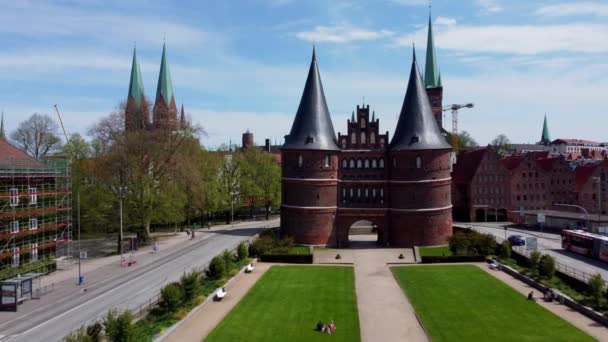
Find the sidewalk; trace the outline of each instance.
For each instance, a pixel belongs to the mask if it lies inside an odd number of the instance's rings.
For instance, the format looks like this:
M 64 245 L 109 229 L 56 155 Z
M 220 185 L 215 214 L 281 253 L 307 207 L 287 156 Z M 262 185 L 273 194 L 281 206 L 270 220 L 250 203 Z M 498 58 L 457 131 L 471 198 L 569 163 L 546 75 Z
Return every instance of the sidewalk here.
M 565 305 L 560 304 L 557 301 L 549 302 L 539 299 L 537 303 L 561 318 L 569 322 L 586 333 L 600 341 L 608 341 L 608 328 L 600 324 Z M 481 264 L 476 263 L 477 266 L 493 276 L 511 287 L 524 296 L 527 296 L 530 291 L 533 291 L 537 297 L 541 296 L 542 297 L 538 290 L 504 272 L 496 270 L 490 270 L 485 263 Z
M 242 273 L 236 277 L 232 283 L 226 286 L 228 294 L 223 300 L 219 302 L 211 301 L 201 307 L 199 311 L 181 324 L 176 330 L 164 339 L 164 341 L 173 342 L 201 342 L 247 293 L 250 289 L 269 268 L 272 264 L 257 262 L 253 273 Z

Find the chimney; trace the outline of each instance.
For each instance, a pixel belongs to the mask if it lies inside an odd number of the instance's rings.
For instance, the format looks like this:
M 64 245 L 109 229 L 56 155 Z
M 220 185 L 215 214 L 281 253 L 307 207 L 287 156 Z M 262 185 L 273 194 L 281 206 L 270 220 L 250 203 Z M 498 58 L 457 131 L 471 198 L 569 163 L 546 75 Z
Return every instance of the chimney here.
M 265 150 L 270 153 L 271 149 L 270 148 L 270 139 L 266 138 L 268 139 L 265 139 Z

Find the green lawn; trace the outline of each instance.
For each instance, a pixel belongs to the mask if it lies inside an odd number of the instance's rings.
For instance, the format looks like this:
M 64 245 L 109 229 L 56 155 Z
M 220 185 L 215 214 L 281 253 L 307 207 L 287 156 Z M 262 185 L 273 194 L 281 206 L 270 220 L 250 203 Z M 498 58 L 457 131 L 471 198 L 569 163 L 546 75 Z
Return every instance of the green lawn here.
M 295 246 L 291 248 L 290 253 L 291 254 L 297 254 L 306 255 L 310 255 L 310 247 L 306 246 Z
M 219 325 L 211 333 L 205 341 L 265 341 L 289 341 L 287 342 L 328 340 L 335 341 L 360 341 L 360 332 L 354 285 L 354 273 L 352 267 L 283 266 L 273 266 L 256 284 Z M 314 330 L 316 323 L 320 320 L 327 322 L 334 319 L 338 331 L 331 335 L 323 334 Z
M 437 247 L 419 247 L 420 255 L 423 256 L 451 256 L 452 252 L 450 251 L 449 246 L 441 246 Z
M 461 265 L 457 266 L 432 266 L 398 267 L 392 268 L 394 275 L 412 303 L 419 318 L 434 342 L 449 341 L 561 341 L 567 342 L 582 341 L 593 341 L 593 339 L 575 327 L 535 303 L 477 267 L 470 265 Z

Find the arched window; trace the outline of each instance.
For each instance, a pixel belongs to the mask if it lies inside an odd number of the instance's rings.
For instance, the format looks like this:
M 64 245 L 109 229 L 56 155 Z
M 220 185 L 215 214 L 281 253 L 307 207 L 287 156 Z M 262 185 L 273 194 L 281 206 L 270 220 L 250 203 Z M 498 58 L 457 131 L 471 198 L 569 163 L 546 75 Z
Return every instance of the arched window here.
M 298 158 L 298 167 L 301 168 L 302 168 L 303 164 L 303 159 L 302 155 L 299 155 Z
M 354 159 L 350 159 L 350 163 L 348 164 L 350 164 L 350 168 L 353 169 L 355 168 L 355 163 Z
M 346 198 L 346 188 L 343 188 L 342 191 L 342 197 L 345 198 Z
M 422 160 L 420 156 L 417 156 L 416 159 L 416 168 L 419 168 L 417 169 L 421 168 L 422 162 Z
M 374 189 L 376 188 L 372 189 L 372 195 L 375 199 L 376 195 L 376 189 Z
M 384 196 L 384 192 L 382 187 L 380 190 L 380 197 L 383 197 Z
M 366 126 L 366 121 L 367 120 L 363 119 L 361 121 L 361 128 L 365 128 Z
M 394 156 L 392 160 L 393 160 L 393 167 L 397 167 L 397 160 Z
M 370 142 L 371 144 L 375 144 L 376 140 L 375 142 L 375 134 L 376 133 L 372 132 L 370 134 Z
M 361 196 L 361 188 L 357 188 L 357 197 L 360 198 Z
M 354 194 L 353 188 L 350 188 L 350 196 L 351 198 L 355 195 Z
M 369 196 L 369 189 L 367 188 L 365 188 L 365 197 L 368 198 Z
M 342 147 L 344 150 L 347 146 L 346 145 L 346 139 L 342 139 Z
M 372 164 L 372 168 L 377 168 L 377 163 L 376 159 L 372 159 L 371 166 Z
M 384 147 L 385 143 L 385 139 L 383 137 L 382 139 L 381 137 L 380 142 L 381 147 Z
M 328 155 L 325 156 L 325 161 L 324 165 L 325 167 L 329 167 L 330 165 L 330 156 Z
M 351 135 L 351 144 L 356 144 L 356 134 L 354 131 Z
M 379 161 L 379 166 L 380 168 L 384 168 L 384 160 L 382 157 Z
M 364 144 L 366 143 L 366 139 L 365 132 L 361 132 L 361 143 Z
M 363 160 L 359 159 L 357 161 L 357 168 L 362 168 L 362 161 Z
M 364 164 L 364 168 L 367 168 L 365 169 L 369 168 L 370 164 L 369 166 L 369 160 L 367 159 L 365 159 Z
M 346 159 L 343 159 L 342 162 L 342 168 L 344 169 L 348 168 L 348 163 Z

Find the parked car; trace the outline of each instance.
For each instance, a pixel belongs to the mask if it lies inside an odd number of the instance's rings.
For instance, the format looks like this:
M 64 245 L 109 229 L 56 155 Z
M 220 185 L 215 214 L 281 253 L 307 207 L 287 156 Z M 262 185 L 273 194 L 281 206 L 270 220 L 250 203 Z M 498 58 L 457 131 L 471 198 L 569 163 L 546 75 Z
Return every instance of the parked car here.
M 526 242 L 525 243 L 525 238 L 524 238 L 520 235 L 513 235 L 508 237 L 508 240 L 512 246 L 524 246 Z

